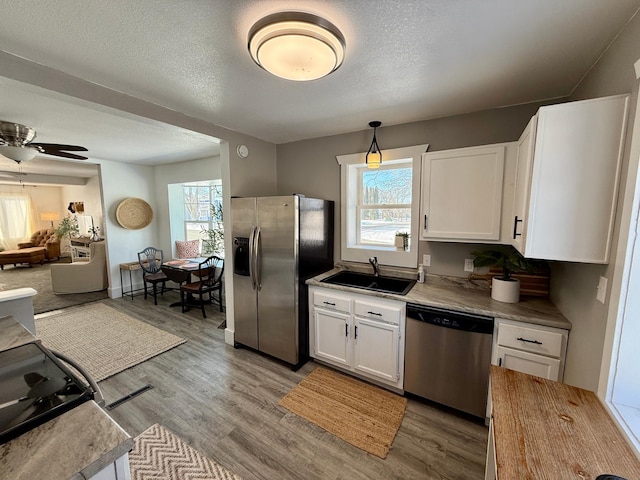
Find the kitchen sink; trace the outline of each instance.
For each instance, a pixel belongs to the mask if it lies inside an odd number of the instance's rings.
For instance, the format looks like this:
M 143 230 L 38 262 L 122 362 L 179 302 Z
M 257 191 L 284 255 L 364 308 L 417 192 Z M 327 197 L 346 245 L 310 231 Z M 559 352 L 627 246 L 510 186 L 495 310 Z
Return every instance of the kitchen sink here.
M 350 271 L 341 271 L 333 275 L 322 280 L 321 283 L 326 283 L 387 293 L 402 295 L 406 295 L 417 281 L 402 278 L 378 276 Z

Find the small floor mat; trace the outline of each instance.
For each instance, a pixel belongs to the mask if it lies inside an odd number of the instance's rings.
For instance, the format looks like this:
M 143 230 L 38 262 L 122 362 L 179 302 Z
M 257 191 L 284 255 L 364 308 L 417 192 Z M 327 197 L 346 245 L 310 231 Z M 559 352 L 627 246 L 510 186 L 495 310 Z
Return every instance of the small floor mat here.
M 380 388 L 324 368 L 318 367 L 303 380 L 280 401 L 280 405 L 353 445 L 372 454 L 384 459 L 387 455 L 396 434 L 402 422 L 408 399 Z

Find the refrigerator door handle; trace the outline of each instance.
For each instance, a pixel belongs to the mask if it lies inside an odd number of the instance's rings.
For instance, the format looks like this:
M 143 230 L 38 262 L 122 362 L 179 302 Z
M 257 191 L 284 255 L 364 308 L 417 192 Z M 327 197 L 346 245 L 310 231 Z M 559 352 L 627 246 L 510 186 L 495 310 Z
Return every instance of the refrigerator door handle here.
M 256 227 L 252 227 L 249 240 L 249 272 L 251 279 L 252 283 L 252 287 L 255 291 L 256 287 L 255 262 L 255 241 Z
M 255 238 L 255 250 L 254 248 L 255 260 L 256 284 L 256 288 L 258 291 L 261 290 L 261 231 L 260 227 L 256 227 Z

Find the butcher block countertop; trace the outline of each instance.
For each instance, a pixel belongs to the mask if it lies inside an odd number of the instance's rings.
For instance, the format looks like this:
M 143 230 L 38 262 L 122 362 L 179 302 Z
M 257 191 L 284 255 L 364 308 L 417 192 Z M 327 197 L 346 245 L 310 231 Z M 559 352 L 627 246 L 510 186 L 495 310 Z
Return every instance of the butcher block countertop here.
M 640 480 L 640 462 L 635 456 L 594 392 L 491 365 L 491 394 L 493 406 L 493 422 L 498 480 L 535 480 L 539 479 L 592 480 L 599 475 L 607 474 L 616 475 L 631 480 Z

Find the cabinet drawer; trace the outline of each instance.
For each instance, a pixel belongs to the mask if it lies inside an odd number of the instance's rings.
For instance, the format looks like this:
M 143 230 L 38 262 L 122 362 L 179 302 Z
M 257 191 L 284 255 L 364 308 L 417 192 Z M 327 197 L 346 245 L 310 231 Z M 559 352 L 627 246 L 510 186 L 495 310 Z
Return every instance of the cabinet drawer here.
M 343 297 L 333 294 L 324 294 L 326 293 L 315 291 L 313 298 L 314 306 L 321 308 L 338 311 L 349 313 L 351 313 L 351 301 L 348 297 Z
M 497 343 L 498 345 L 535 353 L 552 357 L 560 358 L 562 354 L 563 338 L 562 333 L 524 327 L 508 324 L 499 323 Z
M 384 321 L 390 323 L 398 325 L 400 321 L 402 310 L 400 306 L 385 305 L 369 302 L 355 300 L 355 305 L 354 312 L 356 316 L 367 318 Z

